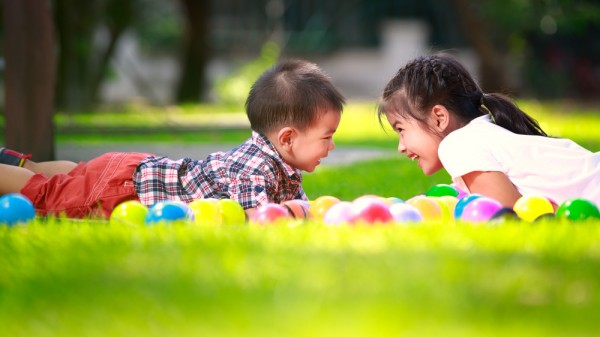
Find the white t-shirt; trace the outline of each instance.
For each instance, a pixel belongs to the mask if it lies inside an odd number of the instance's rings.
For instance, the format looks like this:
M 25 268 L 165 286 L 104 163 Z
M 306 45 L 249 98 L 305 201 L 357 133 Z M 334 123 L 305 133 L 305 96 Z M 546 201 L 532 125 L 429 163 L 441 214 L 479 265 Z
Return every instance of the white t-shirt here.
M 475 119 L 465 126 L 452 132 L 442 140 L 438 152 L 441 161 L 444 167 L 458 186 L 468 191 L 462 176 L 473 171 L 497 171 L 505 173 L 522 195 L 541 195 L 552 199 L 559 204 L 570 198 L 585 198 L 600 206 L 600 152 L 593 153 L 568 139 L 516 134 L 492 123 L 490 116 L 486 115 Z

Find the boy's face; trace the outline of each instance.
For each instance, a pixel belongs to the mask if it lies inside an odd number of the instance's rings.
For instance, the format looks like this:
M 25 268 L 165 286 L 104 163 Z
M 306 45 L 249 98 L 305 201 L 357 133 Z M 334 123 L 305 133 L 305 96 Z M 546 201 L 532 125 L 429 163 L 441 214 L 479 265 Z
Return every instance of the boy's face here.
M 333 140 L 333 136 L 337 129 L 341 118 L 341 112 L 336 110 L 329 110 L 320 115 L 312 125 L 303 130 L 295 130 L 297 131 L 291 144 L 291 148 L 288 152 L 288 156 L 284 158 L 289 165 L 307 172 L 313 172 L 315 168 L 319 165 L 322 158 L 327 157 L 329 152 L 335 148 Z

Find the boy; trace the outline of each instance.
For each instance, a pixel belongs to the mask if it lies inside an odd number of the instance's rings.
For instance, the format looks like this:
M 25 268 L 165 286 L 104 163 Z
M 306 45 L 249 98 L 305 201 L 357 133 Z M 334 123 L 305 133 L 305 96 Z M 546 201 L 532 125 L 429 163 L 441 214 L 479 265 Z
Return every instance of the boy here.
M 252 136 L 242 144 L 228 152 L 213 153 L 202 161 L 186 158 L 175 160 L 144 153 L 108 153 L 79 164 L 67 161 L 35 163 L 25 155 L 5 148 L 0 154 L 0 195 L 19 192 L 31 199 L 38 214 L 65 214 L 70 217 L 109 216 L 113 208 L 123 201 L 139 199 L 143 204 L 150 206 L 161 200 L 180 200 L 186 202 L 202 198 L 228 198 L 239 201 L 249 217 L 257 206 L 272 202 L 277 203 L 293 199 L 307 199 L 302 187 L 302 171 L 312 172 L 335 146 L 332 138 L 338 127 L 345 100 L 325 73 L 317 65 L 304 61 L 294 60 L 278 64 L 263 73 L 252 87 L 246 102 L 246 110 L 252 130 Z

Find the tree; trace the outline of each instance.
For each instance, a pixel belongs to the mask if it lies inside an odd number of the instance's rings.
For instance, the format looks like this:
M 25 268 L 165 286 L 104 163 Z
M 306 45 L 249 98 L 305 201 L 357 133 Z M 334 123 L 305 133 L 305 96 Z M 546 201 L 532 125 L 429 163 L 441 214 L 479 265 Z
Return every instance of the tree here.
M 188 102 L 197 102 L 204 91 L 205 67 L 209 57 L 208 31 L 209 33 L 210 5 L 209 0 L 181 0 L 186 20 L 184 31 L 184 46 L 181 64 L 181 73 L 176 95 L 176 100 L 181 103 Z
M 54 33 L 51 12 L 47 1 L 35 0 L 4 0 L 3 5 L 5 42 L 4 51 L 6 65 L 5 72 L 5 142 L 8 147 L 32 154 L 36 160 L 42 161 L 54 159 L 54 138 L 53 115 L 55 72 L 54 51 Z
M 63 109 L 76 111 L 91 107 L 98 103 L 99 91 L 110 60 L 114 52 L 118 41 L 134 20 L 136 0 L 88 0 L 84 1 L 54 0 L 54 12 L 59 45 L 58 64 L 58 78 L 56 90 L 57 106 Z M 103 35 L 105 38 L 96 38 Z

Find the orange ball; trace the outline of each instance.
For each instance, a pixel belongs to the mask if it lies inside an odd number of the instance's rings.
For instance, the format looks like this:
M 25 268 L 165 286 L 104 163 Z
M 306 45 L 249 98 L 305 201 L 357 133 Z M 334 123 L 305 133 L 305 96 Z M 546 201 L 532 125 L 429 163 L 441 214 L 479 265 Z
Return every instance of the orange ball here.
M 405 202 L 417 208 L 420 212 L 423 217 L 423 220 L 427 222 L 436 222 L 443 223 L 444 217 L 442 206 L 432 197 L 423 197 L 419 198 L 414 198 Z
M 288 210 L 289 214 L 295 218 L 301 219 L 305 219 L 309 217 L 309 202 L 302 200 L 289 200 L 281 203 L 281 205 L 285 207 Z

